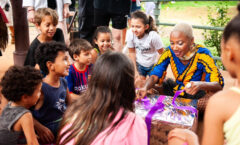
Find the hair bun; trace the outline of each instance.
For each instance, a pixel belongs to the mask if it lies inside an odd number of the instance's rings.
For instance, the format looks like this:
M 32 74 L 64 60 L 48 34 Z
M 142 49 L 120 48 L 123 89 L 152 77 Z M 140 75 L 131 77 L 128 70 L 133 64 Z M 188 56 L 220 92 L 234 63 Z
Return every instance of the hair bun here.
M 240 2 L 237 7 L 238 12 L 240 15 Z

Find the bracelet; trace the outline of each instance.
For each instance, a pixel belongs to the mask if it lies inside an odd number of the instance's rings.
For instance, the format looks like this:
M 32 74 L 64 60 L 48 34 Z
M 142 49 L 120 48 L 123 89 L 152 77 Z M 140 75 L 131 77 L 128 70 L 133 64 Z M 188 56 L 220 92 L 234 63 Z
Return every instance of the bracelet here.
M 27 12 L 34 11 L 34 9 L 30 9 L 28 10 L 27 11 Z

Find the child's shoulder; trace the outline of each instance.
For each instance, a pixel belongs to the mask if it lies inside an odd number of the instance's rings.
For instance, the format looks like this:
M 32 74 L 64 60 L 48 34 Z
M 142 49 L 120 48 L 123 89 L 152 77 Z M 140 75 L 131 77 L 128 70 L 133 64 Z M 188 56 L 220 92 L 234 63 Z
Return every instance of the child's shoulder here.
M 224 118 L 226 119 L 230 117 L 240 105 L 240 93 L 238 93 L 234 91 L 231 89 L 226 89 L 224 90 L 219 92 L 212 96 L 209 100 L 207 106 L 207 110 L 215 112 L 215 114 L 219 114 L 220 115 Z
M 38 40 L 38 36 L 36 36 L 36 38 L 31 42 L 30 47 L 30 48 L 33 47 L 38 47 L 39 43 L 40 44 L 42 43 Z

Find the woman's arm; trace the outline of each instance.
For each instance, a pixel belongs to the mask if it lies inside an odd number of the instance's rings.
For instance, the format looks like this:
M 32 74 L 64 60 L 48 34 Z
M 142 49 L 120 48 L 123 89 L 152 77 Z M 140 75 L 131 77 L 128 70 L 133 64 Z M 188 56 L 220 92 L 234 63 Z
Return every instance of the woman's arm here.
M 222 90 L 222 86 L 217 82 L 211 82 L 197 81 L 193 81 L 189 83 L 191 84 L 190 85 L 186 87 L 185 88 L 186 93 L 193 95 L 195 95 L 199 90 L 203 90 L 208 92 L 209 91 L 214 93 L 218 91 Z

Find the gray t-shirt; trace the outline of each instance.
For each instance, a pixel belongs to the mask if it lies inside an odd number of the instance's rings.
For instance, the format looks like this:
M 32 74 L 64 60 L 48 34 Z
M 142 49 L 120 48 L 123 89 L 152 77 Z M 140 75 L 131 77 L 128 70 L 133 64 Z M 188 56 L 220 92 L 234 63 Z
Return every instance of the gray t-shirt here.
M 18 142 L 19 137 L 22 135 L 24 135 L 22 131 L 20 132 L 13 131 L 13 126 L 25 113 L 30 112 L 30 111 L 23 107 L 15 107 L 11 106 L 11 102 L 9 102 L 5 108 L 4 108 L 2 113 L 0 117 L 0 145 L 16 145 Z
M 138 37 L 134 35 L 132 31 L 128 31 L 126 38 L 127 38 L 127 47 L 130 48 L 135 48 L 136 52 L 136 62 L 145 67 L 149 67 L 156 63 L 158 54 L 158 50 L 164 47 L 164 46 L 160 37 L 158 33 L 154 31 L 150 31 L 149 33 L 144 35 L 141 39 L 138 39 Z

